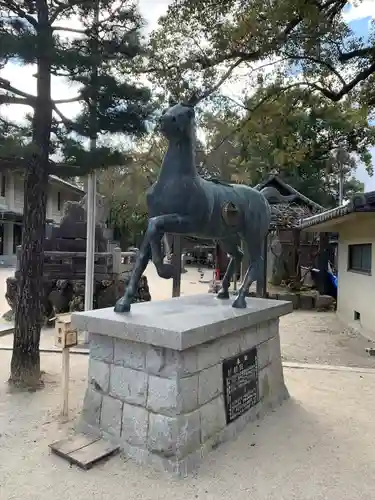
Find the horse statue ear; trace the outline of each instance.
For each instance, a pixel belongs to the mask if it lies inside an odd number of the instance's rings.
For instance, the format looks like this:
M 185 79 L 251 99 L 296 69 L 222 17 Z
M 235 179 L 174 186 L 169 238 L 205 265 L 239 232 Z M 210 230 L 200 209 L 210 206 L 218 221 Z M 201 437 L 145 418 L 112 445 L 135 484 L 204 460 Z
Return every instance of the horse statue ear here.
M 172 96 L 170 96 L 169 101 L 169 106 L 172 107 L 176 105 L 177 103 Z
M 197 105 L 200 100 L 199 96 L 197 92 L 194 92 L 188 100 L 187 99 L 186 105 L 192 108 Z

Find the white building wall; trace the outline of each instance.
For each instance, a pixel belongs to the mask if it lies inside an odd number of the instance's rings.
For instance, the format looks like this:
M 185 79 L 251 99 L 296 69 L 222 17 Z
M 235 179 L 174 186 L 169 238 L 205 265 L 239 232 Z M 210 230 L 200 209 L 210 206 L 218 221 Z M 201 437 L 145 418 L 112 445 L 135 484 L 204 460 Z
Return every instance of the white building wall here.
M 53 219 L 55 223 L 59 224 L 63 215 L 63 206 L 66 201 L 80 201 L 83 195 L 69 190 L 65 186 L 61 186 L 57 184 L 51 183 L 48 195 L 47 202 L 47 218 Z M 60 208 L 58 202 L 59 194 L 60 192 Z
M 82 198 L 83 194 L 75 191 L 67 186 L 60 184 L 53 179 L 49 184 L 49 190 L 47 196 L 47 219 L 52 219 L 58 225 L 63 214 L 63 205 L 65 201 L 78 201 Z M 3 204 L 8 210 L 13 211 L 19 214 L 23 214 L 24 202 L 24 180 L 20 175 L 9 171 L 6 175 L 6 196 L 4 197 Z M 3 256 L 0 256 L 1 262 L 13 263 L 15 256 L 13 253 L 13 222 L 4 222 L 4 235 Z M 60 208 L 58 205 L 58 194 L 60 191 Z
M 5 195 L 6 203 L 7 205 L 9 210 L 15 210 L 15 177 L 13 173 L 9 173 L 6 177 L 6 197 Z
M 18 175 L 14 175 L 14 211 L 18 213 L 23 213 L 24 201 L 24 181 L 22 177 Z
M 338 264 L 338 293 L 337 312 L 340 318 L 345 322 L 349 324 L 354 323 L 355 312 L 360 313 L 360 326 L 370 332 L 375 333 L 375 214 L 369 214 L 369 217 L 364 217 L 364 214 L 358 214 L 356 217 L 346 223 L 340 224 L 339 229 Z M 365 244 L 372 243 L 372 274 L 368 275 L 355 272 L 348 270 L 348 246 L 352 244 Z

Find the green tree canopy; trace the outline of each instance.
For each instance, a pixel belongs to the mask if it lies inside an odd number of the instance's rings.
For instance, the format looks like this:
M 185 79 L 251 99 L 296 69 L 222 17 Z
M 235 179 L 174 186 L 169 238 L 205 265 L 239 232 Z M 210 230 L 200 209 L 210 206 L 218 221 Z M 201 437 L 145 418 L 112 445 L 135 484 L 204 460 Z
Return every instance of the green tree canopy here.
M 260 88 L 254 95 L 246 100 L 246 113 L 235 114 L 232 109 L 218 114 L 207 113 L 203 125 L 206 132 L 208 153 L 205 161 L 209 169 L 218 168 L 223 179 L 255 185 L 271 173 L 278 173 L 295 188 L 316 202 L 328 207 L 333 206 L 338 203 L 338 185 L 340 169 L 343 171 L 345 183 L 344 195 L 348 196 L 364 188 L 354 177 L 357 163 L 362 162 L 371 176 L 373 171 L 370 149 L 375 143 L 375 126 L 369 125 L 366 112 L 348 99 L 334 103 L 320 94 L 294 88 L 275 96 L 270 100 L 262 102 L 269 89 Z M 337 151 L 344 151 L 344 157 L 340 164 L 337 159 Z
M 19 294 L 16 312 L 14 342 L 10 382 L 17 384 L 36 385 L 40 379 L 39 343 L 41 320 L 41 303 L 43 268 L 43 246 L 46 217 L 46 197 L 49 174 L 73 176 L 86 173 L 95 168 L 126 162 L 128 157 L 121 151 L 104 143 L 95 153 L 87 151 L 87 139 L 121 133 L 130 136 L 139 136 L 146 132 L 147 119 L 150 115 L 150 91 L 143 86 L 135 84 L 130 75 L 136 57 L 143 54 L 140 32 L 142 20 L 132 1 L 100 0 L 0 0 L 0 105 L 24 105 L 30 112 L 28 121 L 15 139 L 6 141 L 11 135 L 12 124 L 1 141 L 1 150 L 6 154 L 0 168 L 22 167 L 25 172 L 25 207 Z M 1 70 L 11 63 L 35 66 L 36 95 L 22 91 L 1 76 Z M 77 88 L 77 95 L 69 99 L 51 99 L 51 81 L 53 76 L 62 78 Z M 63 115 L 60 105 L 71 102 L 80 102 L 81 111 L 73 120 Z M 66 158 L 64 166 L 50 159 L 54 153 Z M 22 149 L 21 154 L 15 149 L 16 145 Z
M 361 104 L 372 108 L 374 104 L 375 44 L 375 31 L 373 22 L 367 40 L 354 33 L 343 18 L 344 10 L 350 6 L 350 2 L 343 0 L 285 0 L 281 1 L 247 0 L 239 2 L 235 0 L 218 1 L 214 0 L 174 0 L 152 36 L 153 60 L 153 72 L 169 91 L 176 96 L 186 95 L 194 91 L 201 93 L 210 88 L 215 88 L 236 69 L 241 67 L 248 80 L 260 73 L 255 70 L 266 63 L 275 65 L 271 78 L 282 75 L 284 85 L 288 82 L 320 92 L 333 101 L 339 101 L 344 95 L 353 94 Z

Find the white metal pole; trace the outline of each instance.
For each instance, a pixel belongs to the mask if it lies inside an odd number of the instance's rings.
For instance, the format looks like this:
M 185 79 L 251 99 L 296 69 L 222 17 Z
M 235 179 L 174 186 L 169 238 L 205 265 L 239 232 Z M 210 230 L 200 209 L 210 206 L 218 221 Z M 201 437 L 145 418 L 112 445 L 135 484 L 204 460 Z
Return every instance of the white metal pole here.
M 96 196 L 96 174 L 93 173 L 88 176 L 87 203 L 87 243 L 86 266 L 86 273 L 85 280 L 86 278 L 85 299 L 85 310 L 91 310 L 93 306 L 93 288 L 94 266 L 95 238 L 95 234 L 96 202 L 95 204 Z
M 341 162 L 340 166 L 339 183 L 339 205 L 340 207 L 343 203 L 344 187 L 344 176 L 343 165 Z
M 93 309 L 94 276 L 94 265 L 95 243 L 95 238 L 96 200 L 96 172 L 89 174 L 87 186 L 87 201 L 86 205 L 87 211 L 87 236 L 86 259 L 85 288 L 85 302 L 84 306 L 86 311 Z M 86 344 L 89 341 L 88 332 L 85 332 L 84 339 Z
M 85 274 L 85 310 L 93 310 L 94 280 L 94 265 L 96 213 L 96 173 L 94 171 L 88 175 L 87 184 L 87 199 L 86 203 L 87 217 L 86 271 Z M 91 132 L 92 136 L 90 140 L 90 151 L 95 151 L 97 146 L 97 119 L 96 112 L 97 102 L 96 87 L 98 72 L 98 67 L 97 62 L 95 59 L 92 70 L 92 79 L 93 93 L 94 93 L 91 111 Z M 94 20 L 94 27 L 97 37 L 97 33 L 99 18 L 99 4 L 100 0 L 97 0 L 95 7 Z M 89 334 L 85 331 L 84 336 L 85 343 L 89 343 Z

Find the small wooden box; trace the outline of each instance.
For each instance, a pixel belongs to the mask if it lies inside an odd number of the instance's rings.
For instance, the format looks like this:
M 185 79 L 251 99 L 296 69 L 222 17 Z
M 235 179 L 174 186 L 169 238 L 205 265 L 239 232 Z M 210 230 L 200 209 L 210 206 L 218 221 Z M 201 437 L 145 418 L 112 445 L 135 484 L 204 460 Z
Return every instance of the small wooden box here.
M 77 345 L 78 339 L 77 330 L 71 327 L 71 318 L 70 314 L 58 316 L 55 326 L 55 340 L 56 346 L 63 348 L 72 347 Z

